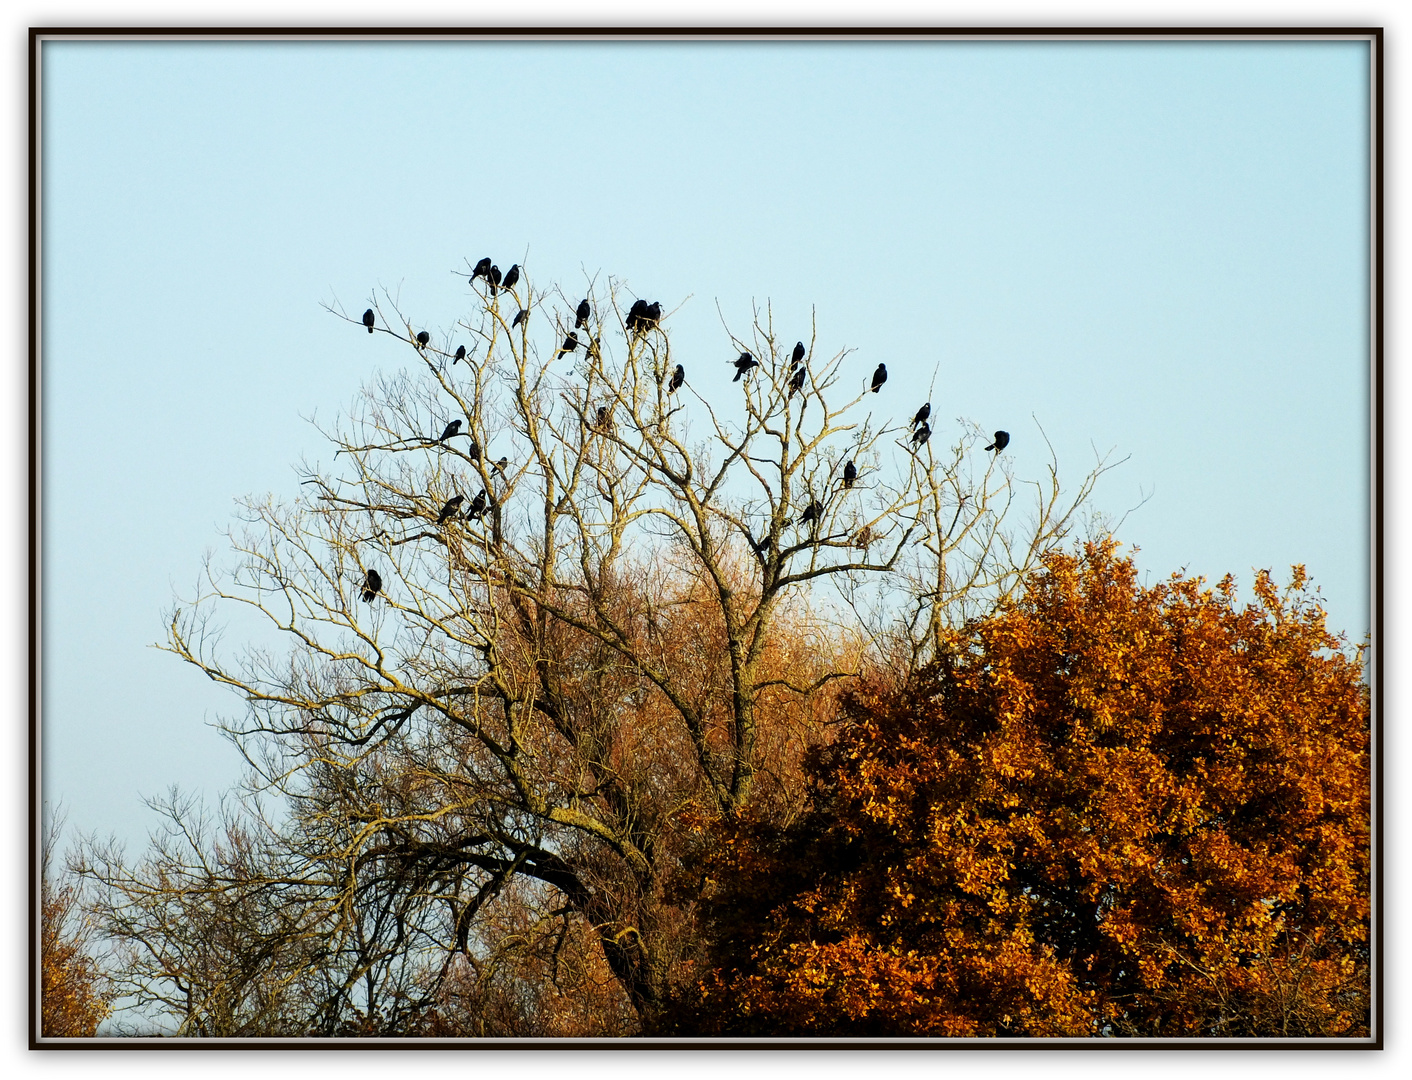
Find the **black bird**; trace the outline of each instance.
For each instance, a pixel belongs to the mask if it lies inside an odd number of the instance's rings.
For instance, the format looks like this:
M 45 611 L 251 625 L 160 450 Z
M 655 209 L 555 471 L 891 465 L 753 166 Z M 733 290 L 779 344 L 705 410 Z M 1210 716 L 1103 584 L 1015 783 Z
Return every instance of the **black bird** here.
M 871 385 L 872 392 L 877 393 L 880 389 L 887 379 L 887 371 L 884 363 L 880 363 L 873 374 Z
M 474 463 L 480 461 L 481 451 L 479 442 L 472 436 L 468 454 L 469 460 Z
M 852 459 L 846 463 L 843 473 L 843 481 L 845 487 L 851 487 L 857 476 L 857 470 Z
M 455 514 L 464 500 L 463 496 L 458 494 L 446 502 L 439 515 L 437 523 L 442 524 Z
M 365 602 L 371 603 L 374 598 L 380 591 L 382 587 L 382 582 L 379 574 L 374 569 L 368 569 L 362 587 L 361 599 Z
M 625 320 L 625 326 L 630 332 L 637 333 L 647 312 L 648 306 L 646 300 L 638 299 L 633 303 Z
M 363 315 L 362 321 L 371 335 L 374 331 L 375 323 L 375 314 L 372 308 L 368 308 Z
M 791 359 L 791 368 L 795 367 L 801 364 L 804 358 L 806 351 L 803 341 L 799 341 L 794 348 Z
M 668 385 L 668 394 L 672 393 L 681 387 L 684 382 L 684 369 L 683 365 L 677 364 Z
M 983 448 L 987 451 L 994 450 L 997 454 L 1005 449 L 1010 440 L 1009 433 L 1004 431 L 996 431 L 994 434 L 994 439 L 993 443 Z
M 581 301 L 576 310 L 576 316 L 575 329 L 585 326 L 591 313 L 590 301 L 586 298 Z
M 608 418 L 608 409 L 605 405 L 597 408 L 595 425 L 600 428 L 606 426 Z
M 488 275 L 492 265 L 492 259 L 489 257 L 484 257 L 477 262 L 475 266 L 470 280 L 472 284 L 477 276 Z
M 801 366 L 796 370 L 789 383 L 789 393 L 787 396 L 792 397 L 793 393 L 802 389 L 805 381 L 806 369 Z
M 512 289 L 514 285 L 518 282 L 520 274 L 518 264 L 514 264 L 506 273 L 503 281 L 500 286 L 507 290 Z
M 646 307 L 643 324 L 645 330 L 656 326 L 660 323 L 661 313 L 661 307 L 659 302 L 655 301 Z
M 732 381 L 733 382 L 739 381 L 742 376 L 751 369 L 758 366 L 758 362 L 753 358 L 752 354 L 747 351 L 742 353 L 740 357 L 733 362 L 738 373 Z
M 507 456 L 503 456 L 495 463 L 494 467 L 503 475 L 509 463 Z
M 466 347 L 463 345 L 459 345 L 453 359 L 453 365 L 459 361 L 465 359 L 466 355 Z
M 572 353 L 578 346 L 579 342 L 576 333 L 570 332 L 566 338 L 562 346 L 555 354 L 555 358 L 565 353 Z
M 822 505 L 816 500 L 811 500 L 798 521 L 803 525 L 818 521 L 823 509 Z
M 490 291 L 492 295 L 495 295 L 501 283 L 501 273 L 497 266 L 492 265 L 486 276 L 490 284 Z
M 425 331 L 421 331 L 416 335 L 416 339 L 418 346 L 424 348 L 429 342 L 429 333 Z
M 462 422 L 459 418 L 447 424 L 438 442 L 444 442 L 449 438 L 456 436 L 459 433 Z
M 914 448 L 926 443 L 930 436 L 931 430 L 928 423 L 924 421 L 917 428 L 914 432 L 912 437 L 912 441 Z
M 928 419 L 931 411 L 930 401 L 921 407 L 913 419 L 912 424 L 915 427 Z
M 469 520 L 479 520 L 485 513 L 487 506 L 487 493 L 483 488 L 473 501 L 464 516 Z

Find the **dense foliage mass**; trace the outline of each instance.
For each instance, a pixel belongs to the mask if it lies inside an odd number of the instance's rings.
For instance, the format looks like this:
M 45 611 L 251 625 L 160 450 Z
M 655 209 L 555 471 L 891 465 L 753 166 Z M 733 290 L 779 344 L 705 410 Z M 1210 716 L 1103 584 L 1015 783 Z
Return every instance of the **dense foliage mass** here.
M 41 986 L 41 1033 L 48 1038 L 91 1038 L 111 1012 L 111 996 L 92 947 L 92 928 L 82 908 L 78 887 L 74 881 L 56 877 L 57 873 L 52 864 L 52 840 L 45 844 L 41 876 L 40 947 Z
M 1264 572 L 1256 578 L 1254 604 L 1240 608 L 1229 577 L 1213 591 L 1183 576 L 1147 589 L 1112 541 L 1088 545 L 1081 557 L 1051 553 L 1018 602 L 951 634 L 938 661 L 902 688 L 873 687 L 847 697 L 845 730 L 809 766 L 815 786 L 808 813 L 792 828 L 738 816 L 700 869 L 712 969 L 675 1013 L 676 1030 L 755 1035 L 1366 1036 L 1369 1022 L 1369 704 L 1360 664 L 1331 637 L 1299 566 L 1283 595 Z

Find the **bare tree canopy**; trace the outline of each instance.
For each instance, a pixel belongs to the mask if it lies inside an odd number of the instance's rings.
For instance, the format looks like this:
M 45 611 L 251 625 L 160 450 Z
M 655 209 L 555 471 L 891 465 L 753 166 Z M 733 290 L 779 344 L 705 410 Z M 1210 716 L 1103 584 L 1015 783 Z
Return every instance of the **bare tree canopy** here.
M 806 747 L 827 740 L 833 692 L 867 669 L 905 676 L 929 659 L 943 629 L 994 609 L 1072 528 L 1105 462 L 1064 495 L 1054 461 L 1039 484 L 1016 480 L 1010 455 L 984 455 L 975 425 L 930 440 L 889 419 L 885 364 L 775 326 L 768 306 L 720 342 L 719 356 L 685 361 L 673 353 L 670 310 L 630 295 L 625 283 L 536 291 L 522 262 L 503 277 L 485 257 L 469 272 L 471 312 L 437 342 L 387 296 L 350 322 L 349 347 L 375 347 L 360 332 L 381 325 L 402 342 L 409 365 L 368 385 L 350 414 L 323 430 L 334 450 L 331 466 L 306 466 L 296 499 L 245 501 L 245 527 L 231 532 L 235 569 L 208 566 L 206 590 L 171 613 L 167 649 L 244 697 L 246 712 L 226 725 L 252 770 L 240 811 L 209 833 L 192 806 L 170 800 L 171 837 L 131 868 L 113 851 L 90 850 L 86 870 L 110 887 L 105 928 L 135 950 L 129 987 L 191 1033 L 344 1032 L 356 1018 L 407 1031 L 457 987 L 478 986 L 482 1005 L 499 972 L 535 953 L 555 1001 L 595 986 L 613 1023 L 587 1033 L 649 1032 L 670 989 L 691 970 L 693 897 L 675 876 L 704 822 L 764 805 L 785 820 L 802 805 L 799 764 Z M 218 619 L 240 607 L 255 613 L 287 648 L 223 650 Z M 751 378 L 706 380 L 732 363 Z

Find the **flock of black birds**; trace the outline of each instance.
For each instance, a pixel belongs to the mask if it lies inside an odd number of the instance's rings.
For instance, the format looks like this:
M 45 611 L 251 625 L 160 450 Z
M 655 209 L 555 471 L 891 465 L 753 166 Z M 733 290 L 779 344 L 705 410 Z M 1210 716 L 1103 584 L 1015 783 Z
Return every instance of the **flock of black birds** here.
M 635 300 L 625 319 L 626 329 L 635 338 L 660 325 L 661 303 Z M 493 296 L 499 289 L 511 289 L 520 279 L 518 263 L 503 275 L 488 256 L 476 262 L 469 283 L 484 276 Z M 803 389 L 806 379 L 806 346 L 799 340 L 791 353 L 787 399 Z M 589 299 L 584 297 L 575 310 L 574 330 L 569 332 L 554 358 L 576 351 L 580 343 L 576 331 L 586 327 L 593 311 Z M 911 423 L 913 452 L 919 450 L 930 439 L 930 401 L 919 408 Z M 461 516 L 468 520 L 481 520 L 491 505 L 484 487 Z M 383 587 L 378 571 L 368 568 L 362 586 L 361 600 L 370 603 Z M 438 526 L 457 517 L 465 498 L 458 493 L 446 501 L 437 518 Z M 733 384 L 761 364 L 748 350 L 732 362 L 736 370 Z M 798 520 L 802 526 L 820 522 L 825 506 L 812 497 Z M 870 391 L 877 394 L 889 378 L 885 363 L 878 363 L 870 383 Z M 670 395 L 685 383 L 685 366 L 677 363 L 666 386 Z M 1009 433 L 999 429 L 985 451 L 998 454 L 1009 445 Z M 843 487 L 851 489 L 859 474 L 853 459 L 846 462 L 842 474 Z M 436 444 L 442 444 L 461 433 L 461 419 L 449 421 Z M 598 407 L 594 426 L 605 429 L 610 419 L 607 406 Z M 481 448 L 475 438 L 467 433 L 471 440 L 468 456 L 473 463 L 481 461 Z M 374 332 L 376 320 L 374 309 L 368 308 L 361 319 L 370 334 Z M 418 348 L 426 348 L 431 337 L 425 330 L 415 335 Z M 768 538 L 758 543 L 751 538 L 751 545 L 759 555 L 771 545 Z M 492 467 L 503 476 L 510 460 L 503 456 Z M 529 315 L 527 309 L 520 309 L 511 324 L 514 329 Z M 465 345 L 460 345 L 453 358 L 453 364 L 467 357 Z

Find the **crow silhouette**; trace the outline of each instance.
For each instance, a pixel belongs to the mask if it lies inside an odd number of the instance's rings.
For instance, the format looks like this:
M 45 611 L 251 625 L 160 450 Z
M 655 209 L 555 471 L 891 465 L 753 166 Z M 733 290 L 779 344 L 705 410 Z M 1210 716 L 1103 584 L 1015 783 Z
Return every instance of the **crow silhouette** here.
M 843 481 L 845 487 L 851 487 L 857 476 L 857 470 L 852 459 L 846 463 L 843 473 Z
M 374 569 L 368 569 L 362 587 L 361 599 L 365 602 L 371 603 L 376 595 L 381 591 L 382 583 L 380 576 Z
M 930 414 L 931 408 L 930 401 L 919 409 L 912 422 L 914 427 L 920 424 L 928 419 Z
M 753 358 L 752 354 L 747 351 L 742 353 L 738 359 L 732 362 L 736 369 L 737 373 L 732 382 L 736 382 L 751 369 L 758 366 L 758 362 Z
M 495 469 L 500 472 L 503 476 L 509 463 L 507 456 L 503 456 L 494 465 Z
M 625 327 L 636 335 L 642 325 L 642 321 L 646 316 L 648 305 L 644 299 L 638 299 L 633 303 L 625 320 Z
M 806 369 L 801 366 L 796 370 L 789 383 L 789 392 L 787 396 L 791 397 L 797 391 L 802 389 L 805 381 Z
M 484 257 L 475 264 L 470 281 L 473 283 L 475 278 L 479 276 L 488 275 L 492 265 L 492 259 L 489 257 Z
M 661 307 L 659 302 L 655 301 L 647 306 L 644 315 L 644 328 L 649 329 L 658 326 L 661 316 Z
M 492 295 L 495 295 L 501 282 L 501 273 L 497 266 L 492 265 L 486 275 L 487 279 L 490 284 L 490 291 Z
M 466 357 L 466 347 L 463 345 L 459 345 L 453 359 L 453 365 Z
M 555 354 L 555 358 L 566 353 L 572 353 L 578 346 L 579 342 L 576 333 L 570 332 L 566 338 L 562 346 Z
M 518 282 L 520 274 L 518 264 L 514 264 L 506 273 L 500 287 L 509 291 Z
M 806 351 L 803 341 L 799 341 L 794 348 L 791 358 L 791 368 L 800 365 L 803 361 Z
M 487 493 L 483 488 L 473 501 L 465 513 L 465 517 L 469 520 L 478 520 L 482 518 L 487 508 Z
M 463 496 L 458 494 L 446 502 L 443 507 L 438 518 L 437 524 L 441 524 L 453 517 L 464 500 Z
M 675 368 L 672 376 L 668 385 L 668 393 L 670 394 L 674 392 L 682 386 L 684 382 L 684 365 L 678 364 Z
M 912 441 L 914 448 L 919 447 L 927 442 L 931 434 L 931 430 L 928 423 L 923 421 L 914 432 L 912 437 Z
M 871 385 L 872 392 L 877 393 L 880 389 L 887 379 L 887 371 L 884 363 L 880 363 L 873 374 Z
M 368 308 L 363 315 L 362 320 L 370 335 L 374 332 L 375 322 L 375 314 L 372 308 Z
M 447 424 L 438 442 L 444 442 L 449 438 L 456 436 L 459 433 L 462 422 L 459 418 Z
M 476 439 L 472 436 L 468 454 L 469 460 L 474 463 L 480 461 L 481 453 L 480 445 Z
M 429 342 L 429 333 L 425 331 L 421 331 L 416 336 L 416 340 L 419 347 L 424 348 Z
M 590 301 L 586 298 L 581 301 L 576 310 L 576 316 L 575 329 L 585 326 L 591 313 Z
M 996 431 L 994 434 L 994 441 L 989 445 L 985 447 L 985 451 L 995 450 L 997 454 L 1006 448 L 1010 440 L 1009 433 L 1004 431 Z
M 818 521 L 823 509 L 822 505 L 816 500 L 811 500 L 798 521 L 803 525 Z

